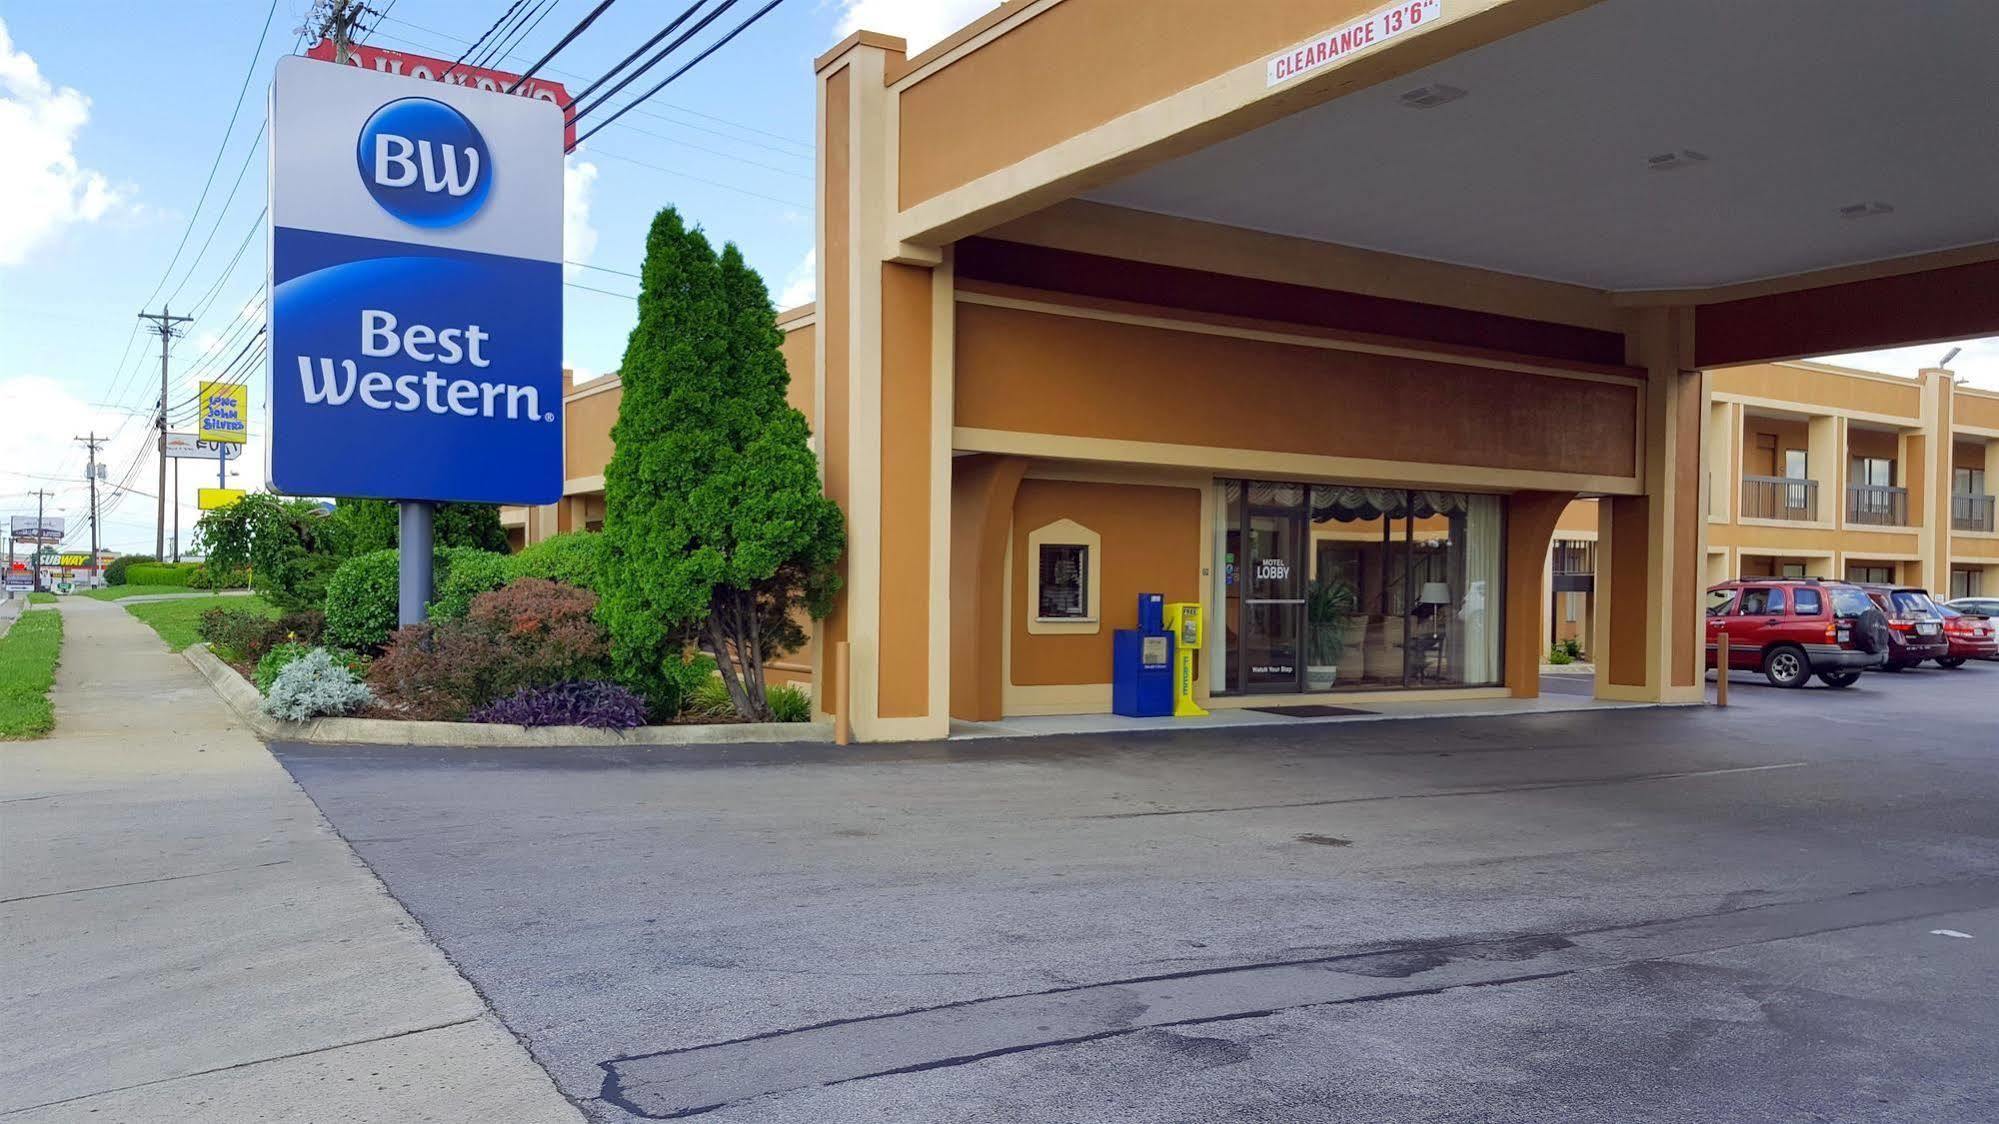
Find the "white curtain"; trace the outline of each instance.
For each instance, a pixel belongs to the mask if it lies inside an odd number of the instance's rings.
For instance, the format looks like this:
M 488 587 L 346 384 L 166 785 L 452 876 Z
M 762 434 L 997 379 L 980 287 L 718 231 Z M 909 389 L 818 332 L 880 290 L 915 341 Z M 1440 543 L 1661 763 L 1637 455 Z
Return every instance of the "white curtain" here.
M 1489 685 L 1498 682 L 1501 659 L 1500 647 L 1503 594 L 1500 583 L 1503 543 L 1501 498 L 1488 495 L 1467 495 L 1463 525 L 1465 570 L 1462 598 L 1457 615 L 1462 625 L 1463 653 L 1462 684 L 1469 686 Z

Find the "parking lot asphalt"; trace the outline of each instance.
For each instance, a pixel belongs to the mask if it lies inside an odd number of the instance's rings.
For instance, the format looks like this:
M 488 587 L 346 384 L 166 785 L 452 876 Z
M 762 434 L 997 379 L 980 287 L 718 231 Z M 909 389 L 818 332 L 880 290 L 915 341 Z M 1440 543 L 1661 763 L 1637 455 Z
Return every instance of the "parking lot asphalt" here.
M 602 1122 L 701 1116 L 718 1121 L 1986 1121 L 1999 1118 L 1999 664 L 1868 676 L 1850 690 L 1778 691 L 1737 675 L 1730 709 L 1665 709 L 898 746 L 492 751 L 276 745 L 279 757 L 332 822 L 587 1115 Z

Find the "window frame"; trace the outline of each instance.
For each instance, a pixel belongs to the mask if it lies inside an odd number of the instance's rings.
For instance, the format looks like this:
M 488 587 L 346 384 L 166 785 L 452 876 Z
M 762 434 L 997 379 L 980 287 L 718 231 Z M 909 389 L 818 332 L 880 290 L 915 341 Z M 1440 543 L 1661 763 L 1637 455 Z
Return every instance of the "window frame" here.
M 1061 519 L 1036 529 L 1027 536 L 1024 564 L 1026 568 L 1026 603 L 1022 608 L 1030 635 L 1098 634 L 1101 630 L 1102 562 L 1102 539 L 1100 534 L 1070 519 Z M 1041 615 L 1042 594 L 1041 555 L 1043 546 L 1081 548 L 1083 552 L 1082 571 L 1084 614 L 1078 617 L 1045 617 Z

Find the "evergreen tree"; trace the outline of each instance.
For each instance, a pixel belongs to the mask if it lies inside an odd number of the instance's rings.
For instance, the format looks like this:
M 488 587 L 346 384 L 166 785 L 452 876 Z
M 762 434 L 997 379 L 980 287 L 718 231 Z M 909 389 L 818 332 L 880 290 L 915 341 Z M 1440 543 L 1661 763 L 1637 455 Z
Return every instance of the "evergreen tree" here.
M 399 539 L 399 513 L 397 504 L 390 500 L 342 498 L 335 501 L 334 521 L 342 540 L 343 554 L 350 556 L 396 547 Z M 506 533 L 499 521 L 497 504 L 447 502 L 434 505 L 433 513 L 433 539 L 436 546 L 461 546 L 496 551 L 506 551 Z
M 607 478 L 601 611 L 620 676 L 663 702 L 675 695 L 685 647 L 693 643 L 711 652 L 739 715 L 768 721 L 764 661 L 803 642 L 800 616 L 824 617 L 839 586 L 835 566 L 845 544 L 842 514 L 821 489 L 806 419 L 785 400 L 789 379 L 767 289 L 731 243 L 719 255 L 670 208 L 657 215 L 648 235 L 638 315 L 620 370 L 623 391 Z

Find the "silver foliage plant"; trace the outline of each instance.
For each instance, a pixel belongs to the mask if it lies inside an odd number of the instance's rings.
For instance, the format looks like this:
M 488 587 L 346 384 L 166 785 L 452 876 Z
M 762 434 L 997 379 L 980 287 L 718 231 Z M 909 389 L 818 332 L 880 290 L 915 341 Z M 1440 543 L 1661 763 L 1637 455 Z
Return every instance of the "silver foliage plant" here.
M 375 702 L 373 692 L 355 677 L 351 670 L 323 648 L 315 648 L 310 652 L 287 664 L 275 679 L 261 705 L 264 712 L 274 718 L 290 721 L 302 721 L 321 716 L 343 715 Z

